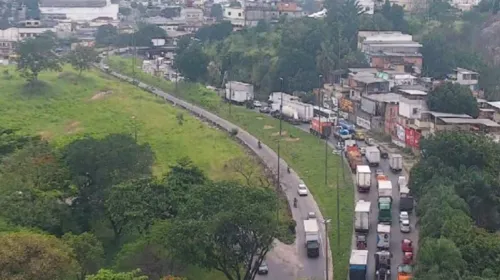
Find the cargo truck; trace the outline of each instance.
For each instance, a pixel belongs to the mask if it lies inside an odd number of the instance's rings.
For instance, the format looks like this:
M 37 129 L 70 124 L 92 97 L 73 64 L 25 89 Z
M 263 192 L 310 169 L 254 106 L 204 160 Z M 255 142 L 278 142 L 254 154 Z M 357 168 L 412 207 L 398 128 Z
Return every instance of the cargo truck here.
M 358 165 L 356 169 L 356 184 L 359 192 L 369 192 L 371 187 L 371 171 L 368 165 Z
M 413 276 L 413 269 L 411 265 L 404 264 L 398 266 L 398 273 L 397 280 L 409 280 L 413 279 L 412 274 Z
M 410 192 L 409 188 L 407 186 L 403 186 L 401 187 L 400 188 L 400 211 L 403 211 L 412 212 L 414 205 L 414 201 L 413 197 Z
M 305 242 L 305 246 L 307 251 L 307 255 L 310 259 L 311 258 L 319 257 L 320 246 L 319 229 L 318 224 L 316 219 L 307 219 L 309 220 L 304 220 Z
M 403 168 L 403 159 L 402 155 L 398 154 L 389 154 L 389 165 L 390 169 L 394 172 L 401 172 Z
M 369 164 L 369 166 L 379 166 L 380 160 L 380 151 L 377 147 L 371 146 L 367 146 L 366 149 L 365 155 L 367 160 Z
M 378 280 L 390 280 L 391 266 L 391 260 L 392 254 L 388 251 L 380 251 L 376 253 L 375 254 L 375 279 Z
M 365 233 L 369 232 L 370 218 L 371 206 L 371 202 L 362 200 L 360 200 L 356 203 L 355 210 L 355 231 Z
M 331 135 L 332 129 L 333 124 L 325 119 L 322 120 L 317 117 L 316 117 L 311 120 L 310 129 L 310 133 L 316 136 L 318 136 L 322 138 L 322 139 L 327 138 Z
M 378 219 L 379 223 L 392 223 L 392 183 L 387 180 L 379 180 L 378 183 Z
M 390 246 L 391 225 L 382 224 L 378 224 L 377 227 L 377 248 L 380 250 L 389 250 Z
M 367 273 L 368 255 L 369 254 L 368 250 L 352 250 L 350 258 L 349 267 L 349 279 L 352 280 L 365 280 L 367 279 L 366 275 Z
M 358 165 L 359 165 L 363 164 L 362 156 L 360 151 L 358 147 L 355 145 L 353 146 L 348 146 L 345 148 L 347 160 L 351 169 L 352 172 L 355 172 Z

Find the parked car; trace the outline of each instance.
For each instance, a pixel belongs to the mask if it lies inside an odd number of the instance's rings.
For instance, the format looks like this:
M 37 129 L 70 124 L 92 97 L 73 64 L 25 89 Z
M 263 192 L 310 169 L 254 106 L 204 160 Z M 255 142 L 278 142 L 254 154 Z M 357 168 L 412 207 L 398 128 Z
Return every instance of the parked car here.
M 411 232 L 411 228 L 410 221 L 408 220 L 402 220 L 400 223 L 400 231 L 403 233 L 407 233 Z
M 267 275 L 269 271 L 268 272 L 268 267 L 266 262 L 264 261 L 262 261 L 262 262 L 258 269 L 258 274 L 261 275 Z
M 306 218 L 311 219 L 316 219 L 316 213 L 314 212 L 308 212 L 308 217 Z
M 254 100 L 253 103 L 254 107 L 260 108 L 261 106 L 262 108 L 262 103 L 260 101 L 256 100 Z
M 271 112 L 271 109 L 269 107 L 265 106 L 261 107 L 260 106 L 259 112 L 267 114 Z
M 307 196 L 308 194 L 308 190 L 305 184 L 304 183 L 300 183 L 298 186 L 298 192 L 299 196 Z

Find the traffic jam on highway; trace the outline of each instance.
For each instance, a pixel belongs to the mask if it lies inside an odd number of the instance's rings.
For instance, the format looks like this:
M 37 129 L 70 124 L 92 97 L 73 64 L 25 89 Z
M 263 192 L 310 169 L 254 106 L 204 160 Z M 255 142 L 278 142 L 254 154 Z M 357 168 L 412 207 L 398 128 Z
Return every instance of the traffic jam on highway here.
M 330 135 L 335 139 L 337 150 L 342 152 L 348 163 L 354 175 L 357 190 L 354 221 L 355 229 L 354 243 L 350 258 L 349 275 L 349 280 L 364 280 L 368 279 L 385 280 L 393 279 L 402 280 L 412 279 L 414 254 L 414 246 L 417 234 L 413 232 L 415 221 L 413 213 L 414 201 L 407 184 L 408 180 L 402 173 L 403 169 L 403 157 L 399 154 L 386 152 L 370 138 L 365 138 L 364 132 L 345 120 L 338 118 L 338 112 L 300 102 L 297 97 L 282 93 L 272 93 L 269 98 L 270 107 L 263 107 L 260 103 L 256 105 L 262 113 L 269 113 L 276 118 L 280 118 L 294 125 L 309 123 L 309 132 L 324 139 L 330 139 Z M 311 237 L 317 236 L 317 226 L 311 221 L 305 220 L 304 225 L 307 240 L 308 229 L 311 229 Z M 315 239 L 307 255 L 311 257 L 315 256 L 314 250 L 318 245 Z

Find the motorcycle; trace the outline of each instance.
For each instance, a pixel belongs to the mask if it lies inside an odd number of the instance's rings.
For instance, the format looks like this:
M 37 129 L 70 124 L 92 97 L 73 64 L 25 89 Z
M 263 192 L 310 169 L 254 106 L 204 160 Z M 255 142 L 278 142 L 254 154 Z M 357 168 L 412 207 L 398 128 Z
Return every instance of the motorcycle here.
M 262 142 L 258 141 L 258 147 L 259 149 L 263 146 L 261 146 L 261 143 Z
M 293 201 L 294 208 L 297 208 L 297 201 L 298 203 L 297 198 L 294 198 L 294 203 Z
M 287 171 L 290 175 L 291 172 L 289 167 L 287 167 Z

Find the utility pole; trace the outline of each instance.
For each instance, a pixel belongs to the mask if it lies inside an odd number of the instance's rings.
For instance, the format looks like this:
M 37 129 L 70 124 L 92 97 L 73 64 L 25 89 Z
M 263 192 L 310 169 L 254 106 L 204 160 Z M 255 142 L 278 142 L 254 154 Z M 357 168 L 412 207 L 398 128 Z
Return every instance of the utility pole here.
M 232 88 L 232 83 L 229 79 L 229 114 L 231 117 L 231 113 L 232 97 L 232 93 L 233 95 Z
M 336 221 L 337 231 L 337 247 L 340 247 L 340 193 L 339 174 L 339 170 L 337 167 L 336 178 L 336 200 L 337 204 L 336 206 L 337 214 Z M 339 25 L 338 30 L 338 47 L 337 60 L 338 58 L 337 65 L 337 69 L 340 70 L 340 54 L 341 44 L 340 46 L 341 30 Z M 343 172 L 343 147 L 339 158 L 341 167 Z M 338 106 L 337 111 L 337 119 L 335 122 L 335 130 L 340 116 L 340 109 Z M 342 143 L 340 139 L 338 143 Z M 340 81 L 340 76 L 339 78 L 339 83 Z
M 280 144 L 282 133 L 282 117 L 283 103 L 283 99 L 284 81 L 283 77 L 280 77 L 280 107 L 279 126 L 279 136 L 277 144 L 278 167 L 277 173 L 277 177 L 278 187 L 281 188 L 280 177 Z M 279 212 L 276 214 L 279 215 Z
M 137 116 L 133 115 L 132 118 L 134 130 L 134 137 L 136 143 L 137 141 L 137 130 L 136 117 Z
M 136 54 L 137 56 L 136 47 L 136 35 L 135 26 L 134 27 L 134 31 L 132 35 L 132 44 L 133 52 L 132 69 L 132 74 L 134 85 L 135 83 L 136 77 L 135 73 L 136 69 Z M 135 22 L 133 23 L 135 24 Z
M 329 260 L 328 256 L 329 256 L 328 246 L 329 242 L 328 233 L 328 225 L 331 221 L 331 219 L 326 219 L 324 220 L 325 230 L 325 272 L 326 280 L 329 280 Z

